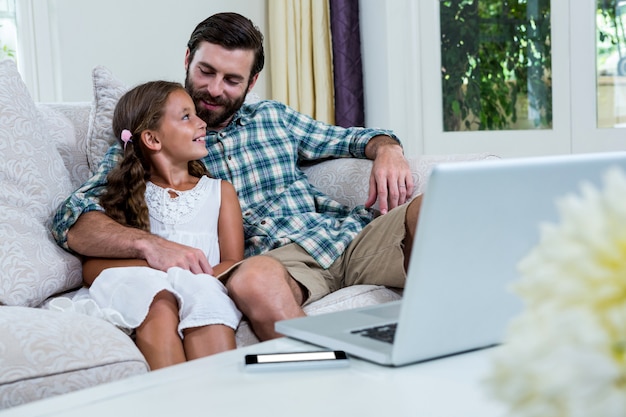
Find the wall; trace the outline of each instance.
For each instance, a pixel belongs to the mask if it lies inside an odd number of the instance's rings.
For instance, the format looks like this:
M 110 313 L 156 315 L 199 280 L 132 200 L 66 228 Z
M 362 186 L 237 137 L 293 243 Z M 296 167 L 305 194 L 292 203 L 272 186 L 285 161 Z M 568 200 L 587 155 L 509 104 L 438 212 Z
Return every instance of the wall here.
M 20 38 L 25 40 L 33 54 L 21 60 L 20 68 L 35 99 L 42 101 L 90 101 L 92 97 L 91 71 L 95 65 L 105 65 L 121 80 L 130 85 L 154 79 L 165 79 L 184 82 L 184 58 L 186 43 L 195 26 L 205 18 L 217 12 L 234 11 L 249 17 L 266 34 L 266 1 L 252 0 L 222 1 L 192 0 L 118 0 L 96 1 L 74 0 L 19 0 L 18 7 L 20 30 Z M 268 96 L 269 88 L 267 84 L 269 77 L 267 67 L 262 73 L 254 90 L 262 97 Z
M 33 97 L 39 101 L 92 101 L 91 71 L 97 64 L 110 68 L 116 76 L 129 85 L 155 79 L 184 80 L 183 62 L 186 42 L 195 25 L 213 13 L 224 11 L 235 11 L 251 18 L 263 33 L 267 34 L 267 0 L 232 0 L 218 1 L 196 0 L 109 0 L 100 2 L 80 0 L 18 0 L 18 27 L 20 41 L 31 54 L 20 56 L 18 64 Z M 420 106 L 419 74 L 413 73 L 419 66 L 416 62 L 410 63 L 407 59 L 417 60 L 417 54 L 406 54 L 407 47 L 418 48 L 416 29 L 412 23 L 416 18 L 415 2 L 411 0 L 360 0 L 363 60 L 364 67 L 366 126 L 391 128 L 403 139 L 407 155 L 422 153 L 422 130 L 417 122 Z M 271 98 L 269 68 L 266 64 L 254 91 L 261 96 Z M 270 53 L 266 41 L 266 56 Z
M 422 118 L 422 106 L 419 33 L 418 29 L 419 9 L 415 0 L 360 0 L 360 8 L 364 89 L 365 113 L 365 124 L 369 127 L 379 127 L 391 129 L 399 136 L 403 143 L 406 156 L 424 154 Z
M 267 34 L 267 2 L 262 0 L 213 1 L 201 0 L 108 0 L 104 2 L 77 0 L 18 0 L 18 36 L 28 54 L 19 56 L 20 70 L 34 98 L 39 101 L 92 101 L 91 71 L 97 65 L 104 65 L 126 84 L 131 85 L 154 79 L 184 80 L 183 62 L 186 40 L 196 24 L 213 13 L 233 10 L 249 17 Z M 417 37 L 406 35 L 412 19 L 407 11 L 413 8 L 411 0 L 361 0 L 365 96 L 366 126 L 391 128 L 404 140 L 406 154 L 421 153 L 421 130 L 409 123 L 416 120 L 414 112 L 419 110 L 419 84 L 415 75 L 403 73 L 417 65 L 397 65 L 398 59 L 406 58 L 406 39 L 417 41 Z M 265 66 L 254 91 L 261 96 L 271 98 L 269 66 Z M 266 41 L 266 56 L 270 53 Z
M 553 2 L 553 70 L 554 74 L 553 95 L 554 120 L 552 129 L 480 132 L 443 132 L 441 127 L 439 43 L 438 2 L 407 0 L 360 0 L 362 47 L 364 67 L 366 126 L 393 129 L 403 141 L 406 155 L 490 152 L 505 156 L 526 156 L 548 154 L 607 151 L 626 148 L 626 136 L 621 129 L 599 129 L 596 125 L 595 44 L 595 18 L 593 2 Z M 18 0 L 18 37 L 26 43 L 32 55 L 20 58 L 20 69 L 35 99 L 41 101 L 90 101 L 92 97 L 91 72 L 95 65 L 106 65 L 124 82 L 130 85 L 153 79 L 161 78 L 184 81 L 183 60 L 187 38 L 197 23 L 215 12 L 231 10 L 248 16 L 267 34 L 267 0 L 113 0 L 101 1 L 69 0 Z M 269 83 L 270 68 L 266 66 L 254 90 L 262 97 L 271 98 Z

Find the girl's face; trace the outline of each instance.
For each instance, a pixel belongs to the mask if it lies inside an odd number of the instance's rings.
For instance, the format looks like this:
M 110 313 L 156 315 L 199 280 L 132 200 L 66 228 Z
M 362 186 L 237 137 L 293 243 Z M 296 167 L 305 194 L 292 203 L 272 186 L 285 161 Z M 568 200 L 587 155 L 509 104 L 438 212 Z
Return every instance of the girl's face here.
M 195 107 L 191 98 L 185 90 L 181 89 L 172 92 L 167 99 L 160 126 L 156 131 L 157 137 L 161 143 L 161 152 L 168 157 L 174 163 L 186 163 L 193 160 L 201 159 L 207 155 L 208 151 L 205 146 L 206 127 L 206 123 L 196 115 Z

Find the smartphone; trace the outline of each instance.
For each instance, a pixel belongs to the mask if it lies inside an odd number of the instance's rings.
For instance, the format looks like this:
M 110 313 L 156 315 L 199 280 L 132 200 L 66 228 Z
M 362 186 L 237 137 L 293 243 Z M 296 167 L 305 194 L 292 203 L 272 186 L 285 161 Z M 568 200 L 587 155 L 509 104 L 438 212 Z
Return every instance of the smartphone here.
M 337 350 L 333 351 L 317 351 L 299 352 L 279 353 L 251 354 L 245 355 L 245 369 L 251 371 L 276 370 L 323 368 L 332 368 L 345 367 L 349 365 L 349 361 L 348 357 L 344 351 Z

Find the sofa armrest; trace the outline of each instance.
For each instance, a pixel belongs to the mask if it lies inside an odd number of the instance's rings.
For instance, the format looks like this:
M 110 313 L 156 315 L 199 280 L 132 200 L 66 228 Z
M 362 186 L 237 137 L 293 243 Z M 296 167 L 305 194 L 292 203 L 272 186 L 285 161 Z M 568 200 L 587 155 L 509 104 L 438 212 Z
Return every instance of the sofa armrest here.
M 72 313 L 63 313 L 37 308 L 0 306 L 0 332 L 3 336 L 0 342 L 0 409 L 8 408 L 49 397 L 54 396 L 148 372 L 149 368 L 143 356 L 129 337 L 109 323 L 96 318 Z

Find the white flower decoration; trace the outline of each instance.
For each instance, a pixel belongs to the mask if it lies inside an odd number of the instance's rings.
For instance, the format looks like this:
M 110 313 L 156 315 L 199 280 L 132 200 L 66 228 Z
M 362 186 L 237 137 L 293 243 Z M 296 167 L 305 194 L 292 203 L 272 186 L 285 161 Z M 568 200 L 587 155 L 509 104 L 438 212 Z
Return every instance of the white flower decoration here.
M 514 290 L 525 302 L 525 311 L 510 323 L 505 344 L 495 351 L 492 370 L 486 382 L 491 394 L 509 405 L 509 415 L 523 417 L 567 416 L 572 417 L 626 417 L 626 176 L 617 168 L 608 171 L 604 178 L 604 190 L 600 191 L 590 184 L 583 184 L 581 196 L 568 195 L 557 202 L 561 223 L 557 225 L 542 225 L 540 243 L 518 264 L 522 279 L 514 285 Z

